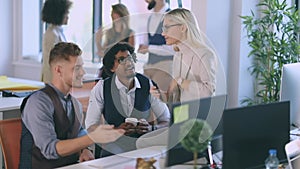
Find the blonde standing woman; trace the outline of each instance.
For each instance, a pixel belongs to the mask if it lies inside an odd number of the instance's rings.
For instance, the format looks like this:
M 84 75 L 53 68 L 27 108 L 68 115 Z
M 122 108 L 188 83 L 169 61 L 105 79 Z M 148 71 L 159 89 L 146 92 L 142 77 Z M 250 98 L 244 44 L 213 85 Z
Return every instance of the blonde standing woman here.
M 169 86 L 167 94 L 170 101 L 184 101 L 213 96 L 216 88 L 217 58 L 215 52 L 209 47 L 205 38 L 199 28 L 194 15 L 188 10 L 183 8 L 179 8 L 170 11 L 164 15 L 163 28 L 162 36 L 163 34 L 167 45 L 173 45 L 174 49 L 176 53 L 174 57 L 173 68 L 173 80 Z

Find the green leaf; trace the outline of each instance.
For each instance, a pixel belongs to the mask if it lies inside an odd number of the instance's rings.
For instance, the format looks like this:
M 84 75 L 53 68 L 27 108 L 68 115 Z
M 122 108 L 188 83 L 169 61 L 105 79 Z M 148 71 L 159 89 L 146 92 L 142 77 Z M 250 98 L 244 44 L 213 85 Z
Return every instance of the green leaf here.
M 300 45 L 298 39 L 297 33 L 300 34 L 299 17 L 299 12 L 295 10 L 295 5 L 289 6 L 285 0 L 281 2 L 278 0 L 261 0 L 257 5 L 261 14 L 256 15 L 251 9 L 251 16 L 241 16 L 242 22 L 247 32 L 248 44 L 251 49 L 247 56 L 253 59 L 252 65 L 248 69 L 251 75 L 255 77 L 257 86 L 255 88 L 254 98 L 247 97 L 241 101 L 241 104 L 248 105 L 278 101 L 281 81 L 281 69 L 284 64 L 299 62 L 300 50 Z

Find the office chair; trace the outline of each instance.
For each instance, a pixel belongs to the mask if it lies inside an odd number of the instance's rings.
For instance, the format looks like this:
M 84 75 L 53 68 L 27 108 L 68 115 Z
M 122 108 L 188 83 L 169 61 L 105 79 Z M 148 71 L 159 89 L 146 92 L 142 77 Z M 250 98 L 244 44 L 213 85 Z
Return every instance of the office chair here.
M 21 123 L 21 119 L 19 118 L 15 118 L 17 119 L 0 120 L 0 141 L 4 159 L 5 163 L 5 168 L 8 169 L 18 169 L 19 162 L 20 158 L 20 147 L 21 129 L 22 131 Z

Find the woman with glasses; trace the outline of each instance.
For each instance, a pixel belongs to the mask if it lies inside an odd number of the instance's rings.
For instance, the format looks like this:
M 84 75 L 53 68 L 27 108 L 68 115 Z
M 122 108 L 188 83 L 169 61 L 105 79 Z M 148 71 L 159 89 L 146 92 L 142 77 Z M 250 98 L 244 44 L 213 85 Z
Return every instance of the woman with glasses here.
M 68 23 L 68 19 L 69 9 L 71 8 L 72 2 L 69 0 L 46 0 L 43 6 L 42 13 L 42 19 L 47 25 L 47 29 L 43 36 L 42 49 L 43 56 L 42 61 L 43 65 L 42 66 L 41 81 L 47 83 L 51 82 L 52 78 L 52 76 L 49 63 L 49 57 L 50 51 L 54 46 L 56 44 L 59 42 L 65 42 L 67 41 L 64 35 L 62 25 L 67 25 Z
M 194 16 L 191 11 L 183 8 L 179 8 L 170 11 L 165 14 L 163 23 L 162 34 L 164 36 L 167 45 L 173 45 L 174 49 L 176 53 L 174 57 L 173 66 L 173 80 L 170 85 L 167 93 L 168 95 L 169 101 L 183 101 L 212 96 L 214 94 L 216 86 L 216 78 L 217 58 L 214 51 L 207 43 L 204 36 L 201 32 Z

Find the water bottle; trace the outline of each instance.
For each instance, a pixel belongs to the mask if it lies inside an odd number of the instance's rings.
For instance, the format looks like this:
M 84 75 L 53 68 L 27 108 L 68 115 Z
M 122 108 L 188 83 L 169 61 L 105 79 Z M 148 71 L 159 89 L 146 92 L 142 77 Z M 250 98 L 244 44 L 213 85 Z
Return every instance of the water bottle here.
M 269 156 L 265 161 L 265 165 L 266 169 L 278 169 L 279 161 L 277 157 L 277 151 L 274 149 L 270 149 L 269 152 Z

